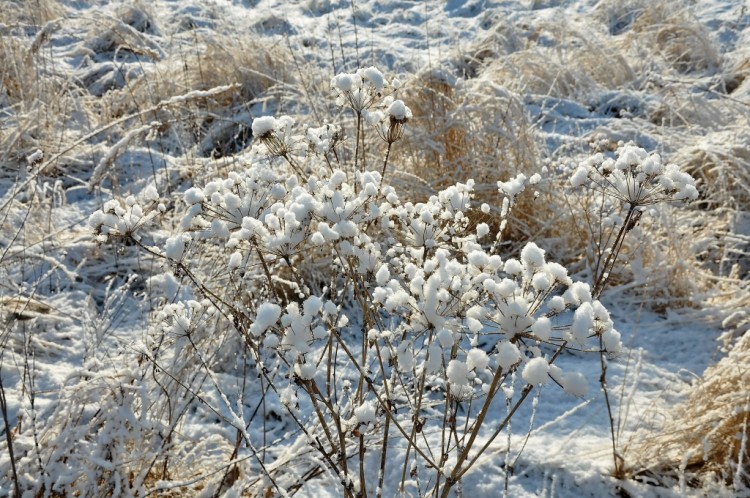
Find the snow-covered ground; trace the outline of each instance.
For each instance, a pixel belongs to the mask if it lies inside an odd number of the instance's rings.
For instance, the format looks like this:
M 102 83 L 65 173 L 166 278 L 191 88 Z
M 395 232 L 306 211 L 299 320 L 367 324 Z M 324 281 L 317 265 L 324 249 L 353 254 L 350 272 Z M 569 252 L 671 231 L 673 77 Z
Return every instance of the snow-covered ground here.
M 195 296 L 165 274 L 158 258 L 128 242 L 97 239 L 89 217 L 112 199 L 157 200 L 144 245 L 163 249 L 169 237 L 180 233 L 184 191 L 258 160 L 250 125 L 259 116 L 289 114 L 313 127 L 338 117 L 329 80 L 334 74 L 374 66 L 404 83 L 399 95 L 416 114 L 392 166 L 395 187 L 432 192 L 473 175 L 484 186 L 523 173 L 566 172 L 588 154 L 613 151 L 621 140 L 660 153 L 697 177 L 702 205 L 689 211 L 648 212 L 627 251 L 628 269 L 602 297 L 626 348 L 609 360 L 608 378 L 623 459 L 634 463 L 644 438 L 655 437 L 707 368 L 721 359 L 722 324 L 747 328 L 748 181 L 750 177 L 750 5 L 746 0 L 666 1 L 624 0 L 339 0 L 155 0 L 151 2 L 5 1 L 0 6 L 0 366 L 5 422 L 0 443 L 0 495 L 13 495 L 16 471 L 25 496 L 57 496 L 83 487 L 86 496 L 127 495 L 133 491 L 107 488 L 100 475 L 75 466 L 131 472 L 110 482 L 140 482 L 149 493 L 240 496 L 243 486 L 219 485 L 231 462 L 250 459 L 231 423 L 236 406 L 253 440 L 280 460 L 265 463 L 303 475 L 315 461 L 276 397 L 261 398 L 266 388 L 254 368 L 246 369 L 235 338 L 219 325 L 207 356 L 189 360 L 222 366 L 173 380 L 188 392 L 170 400 L 160 417 L 169 433 L 140 438 L 151 393 L 141 386 L 154 334 L 157 311 L 167 302 Z M 533 391 L 504 432 L 463 479 L 457 492 L 470 497 L 734 496 L 750 494 L 742 480 L 724 483 L 685 479 L 683 470 L 661 481 L 647 472 L 622 481 L 612 478 L 613 456 L 607 408 L 598 382 L 601 371 L 598 353 L 568 352 L 555 363 L 589 378 L 587 395 L 575 398 L 552 383 Z M 576 279 L 591 279 L 587 264 L 565 244 L 577 236 L 548 230 L 537 217 L 517 215 L 549 255 L 564 261 Z M 145 455 L 138 443 L 178 447 L 171 473 L 154 478 L 123 455 Z M 293 490 L 299 496 L 341 496 L 341 488 L 330 472 Z M 397 496 L 402 470 L 397 464 L 386 477 L 385 496 Z M 476 169 L 444 139 L 461 133 Z M 207 253 L 195 268 L 224 268 L 225 261 Z M 417 169 L 430 152 L 440 159 L 432 172 Z M 505 418 L 507 406 L 496 402 L 487 419 Z M 448 116 L 418 114 L 438 101 Z M 405 493 L 416 496 L 427 483 L 410 482 Z M 180 392 L 172 383 L 163 387 L 164 397 Z M 395 443 L 394 458 L 403 457 L 403 443 Z M 520 375 L 508 384 L 521 392 Z M 16 470 L 7 450 L 11 438 Z M 408 153 L 422 145 L 426 154 Z M 170 427 L 173 412 L 181 421 Z

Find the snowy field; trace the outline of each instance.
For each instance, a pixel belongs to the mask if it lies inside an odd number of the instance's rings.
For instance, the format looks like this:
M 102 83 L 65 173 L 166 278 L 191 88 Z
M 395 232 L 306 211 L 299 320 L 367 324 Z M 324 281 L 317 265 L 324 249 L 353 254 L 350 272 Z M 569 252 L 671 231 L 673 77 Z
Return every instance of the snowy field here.
M 719 497 L 750 496 L 750 77 L 750 3 L 746 0 L 294 0 L 156 0 L 152 1 L 0 0 L 0 482 L 0 496 L 212 496 Z

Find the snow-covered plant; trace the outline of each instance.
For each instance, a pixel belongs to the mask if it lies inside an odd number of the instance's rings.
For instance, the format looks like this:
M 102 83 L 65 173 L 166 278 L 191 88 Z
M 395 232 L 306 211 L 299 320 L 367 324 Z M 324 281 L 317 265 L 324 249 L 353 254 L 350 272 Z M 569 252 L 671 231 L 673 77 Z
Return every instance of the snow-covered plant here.
M 489 242 L 487 225 L 468 231 L 474 182 L 449 187 L 423 203 L 402 202 L 393 188 L 384 184 L 378 172 L 362 172 L 351 178 L 340 170 L 309 177 L 305 183 L 252 166 L 244 171 L 185 192 L 187 212 L 181 225 L 189 230 L 167 241 L 165 255 L 178 265 L 190 261 L 183 242 L 222 244 L 226 249 L 226 270 L 255 293 L 245 302 L 226 305 L 260 372 L 278 390 L 281 402 L 293 418 L 302 417 L 301 403 L 307 403 L 315 415 L 315 422 L 304 426 L 306 440 L 322 455 L 335 455 L 328 459 L 329 470 L 340 477 L 346 495 L 364 493 L 372 477 L 366 476 L 364 448 L 381 444 L 380 469 L 377 489 L 382 489 L 387 452 L 400 451 L 399 460 L 406 466 L 413 451 L 421 473 L 433 468 L 436 490 L 450 489 L 488 447 L 475 448 L 479 432 L 490 430 L 492 441 L 509 422 L 485 423 L 490 404 L 499 399 L 522 403 L 534 387 L 553 381 L 574 396 L 584 396 L 589 382 L 579 372 L 563 372 L 553 361 L 567 345 L 588 349 L 599 336 L 608 352 L 619 351 L 619 337 L 606 310 L 592 295 L 588 284 L 572 281 L 563 266 L 545 260 L 545 251 L 529 241 L 517 259 L 501 257 Z M 509 393 L 517 371 L 526 386 L 517 397 Z M 315 287 L 309 267 L 326 274 L 323 287 Z M 386 435 L 407 442 L 406 454 L 387 443 Z M 360 454 L 358 472 L 351 468 L 350 454 Z M 280 291 L 281 286 L 294 289 L 291 296 Z M 451 417 L 436 417 L 440 409 Z M 215 296 L 217 288 L 203 293 Z M 428 449 L 437 443 L 441 451 Z
M 694 178 L 674 164 L 665 164 L 659 154 L 651 153 L 633 145 L 622 145 L 615 151 L 615 158 L 599 153 L 581 162 L 570 178 L 570 183 L 574 189 L 585 187 L 598 198 L 595 213 L 585 213 L 586 218 L 598 216 L 598 222 L 589 222 L 589 226 L 595 226 L 599 234 L 591 239 L 600 241 L 592 275 L 594 298 L 600 297 L 606 287 L 629 232 L 633 230 L 639 222 L 646 208 L 664 203 L 695 200 L 699 196 Z M 620 477 L 624 476 L 625 463 L 617 448 L 615 422 L 607 384 L 607 359 L 602 351 L 600 381 L 608 412 L 614 464 L 614 474 Z M 600 350 L 605 351 L 605 338 L 600 336 Z
M 154 186 L 150 185 L 144 189 L 139 199 L 131 195 L 122 201 L 117 199 L 106 201 L 101 209 L 94 212 L 89 218 L 89 226 L 95 230 L 97 242 L 110 242 L 114 239 L 126 239 L 141 240 L 140 231 L 152 224 L 155 217 L 167 210 L 165 205 L 159 201 L 159 196 Z
M 383 495 L 386 476 L 400 466 L 399 490 L 405 491 L 419 475 L 427 476 L 433 493 L 446 496 L 501 433 L 507 433 L 512 415 L 536 387 L 554 382 L 572 396 L 585 396 L 590 381 L 577 371 L 564 371 L 554 362 L 567 347 L 616 354 L 621 342 L 607 311 L 585 283 L 572 281 L 563 265 L 548 261 L 543 249 L 530 240 L 514 258 L 499 253 L 499 238 L 485 223 L 473 223 L 489 210 L 487 205 L 475 206 L 473 179 L 446 188 L 423 202 L 409 202 L 383 179 L 391 146 L 401 138 L 412 111 L 402 102 L 386 94 L 385 78 L 373 68 L 335 77 L 332 82 L 340 103 L 351 108 L 357 118 L 353 153 L 347 155 L 344 127 L 328 125 L 298 131 L 292 118 L 260 117 L 251 125 L 262 154 L 248 166 L 185 191 L 181 231 L 168 238 L 160 250 L 139 242 L 135 229 L 146 216 L 134 200 L 106 206 L 90 220 L 101 237 L 113 233 L 133 239 L 136 245 L 169 263 L 173 303 L 160 310 L 143 349 L 144 364 L 166 378 L 157 383 L 179 389 L 178 378 L 205 379 L 198 387 L 182 386 L 190 396 L 216 400 L 208 405 L 245 443 L 234 448 L 247 485 L 259 493 L 272 488 L 278 492 L 296 485 L 295 476 L 258 458 L 255 450 L 263 441 L 246 429 L 253 424 L 217 373 L 215 330 L 234 330 L 234 338 L 221 341 L 244 349 L 241 369 L 254 368 L 261 381 L 264 404 L 274 405 L 301 430 L 298 445 L 313 453 L 316 467 L 341 484 L 344 496 Z M 368 171 L 360 163 L 365 121 L 388 146 L 381 171 Z M 526 185 L 541 180 L 522 175 L 498 185 L 504 219 Z M 492 406 L 506 404 L 512 408 L 504 420 L 487 419 Z M 282 459 L 283 449 L 264 446 L 264 450 Z M 177 281 L 192 290 L 186 294 L 173 291 Z M 285 159 L 270 167 L 262 155 Z M 193 323 L 209 309 L 213 318 Z M 210 268 L 200 263 L 210 253 Z M 264 476 L 250 484 L 246 476 Z M 355 164 L 341 163 L 350 156 Z
M 637 225 L 646 207 L 667 202 L 695 200 L 698 196 L 695 181 L 691 175 L 683 171 L 675 164 L 664 163 L 659 154 L 651 153 L 633 145 L 624 145 L 616 150 L 616 157 L 607 157 L 599 153 L 581 162 L 570 178 L 571 185 L 575 188 L 586 186 L 600 195 L 601 203 L 600 211 L 603 215 L 600 224 L 604 227 L 617 227 L 617 235 L 607 249 L 607 255 L 602 265 L 597 264 L 594 279 L 594 293 L 600 295 L 613 268 L 623 244 L 625 235 Z
M 404 125 L 412 116 L 412 110 L 402 101 L 394 98 L 392 93 L 397 91 L 401 86 L 401 81 L 394 77 L 389 83 L 385 78 L 381 71 L 373 67 L 360 69 L 354 73 L 344 73 L 336 75 L 331 81 L 331 85 L 337 96 L 336 101 L 337 105 L 351 109 L 356 117 L 354 159 L 354 171 L 367 169 L 366 165 L 364 123 L 374 127 L 378 135 L 388 145 L 383 163 L 381 175 L 385 174 L 392 145 L 403 137 Z
M 620 336 L 599 297 L 607 276 L 603 271 L 593 285 L 576 281 L 534 241 L 526 241 L 518 254 L 501 254 L 501 235 L 512 209 L 528 185 L 539 185 L 542 176 L 521 174 L 497 184 L 500 222 L 496 233 L 482 220 L 491 207 L 475 202 L 475 181 L 453 184 L 421 202 L 412 202 L 384 180 L 391 147 L 402 138 L 412 110 L 391 95 L 400 85 L 396 79 L 389 85 L 380 71 L 372 67 L 331 79 L 338 103 L 354 111 L 354 144 L 347 140 L 345 123 L 300 129 L 292 117 L 258 117 L 251 126 L 258 146 L 250 164 L 185 190 L 180 228 L 158 248 L 142 242 L 138 231 L 159 208 L 155 197 L 145 210 L 136 199 L 108 203 L 89 220 L 103 243 L 114 235 L 165 261 L 167 274 L 150 278 L 150 286 L 167 289 L 167 299 L 142 345 L 143 367 L 154 373 L 140 376 L 142 389 L 168 389 L 170 399 L 200 400 L 233 435 L 232 469 L 211 485 L 218 492 L 234 485 L 258 494 L 294 489 L 307 479 L 274 462 L 289 458 L 288 448 L 271 445 L 265 421 L 270 413 L 297 426 L 296 456 L 310 467 L 305 477 L 323 473 L 340 485 L 344 497 L 407 491 L 417 482 L 430 483 L 418 493 L 447 496 L 501 434 L 509 434 L 511 418 L 536 388 L 554 383 L 571 396 L 586 396 L 590 380 L 575 370 L 560 368 L 555 362 L 566 349 L 598 353 L 605 372 L 606 356 L 620 351 Z M 627 206 L 619 244 L 642 207 L 672 197 L 679 199 L 695 197 L 693 179 L 638 148 L 627 147 L 614 160 L 598 156 L 582 164 L 572 177 L 574 187 L 591 181 L 597 194 Z M 382 168 L 371 172 L 364 161 L 365 124 L 387 145 Z M 238 389 L 223 383 L 220 372 L 239 369 L 246 380 L 252 371 L 260 380 L 259 388 Z M 248 389 L 263 400 L 263 425 L 244 409 Z M 498 420 L 487 416 L 494 408 L 507 405 L 507 417 Z M 615 245 L 604 269 L 614 266 L 619 245 Z M 400 474 L 400 478 L 386 489 L 386 475 Z M 148 413 L 160 412 L 156 403 Z

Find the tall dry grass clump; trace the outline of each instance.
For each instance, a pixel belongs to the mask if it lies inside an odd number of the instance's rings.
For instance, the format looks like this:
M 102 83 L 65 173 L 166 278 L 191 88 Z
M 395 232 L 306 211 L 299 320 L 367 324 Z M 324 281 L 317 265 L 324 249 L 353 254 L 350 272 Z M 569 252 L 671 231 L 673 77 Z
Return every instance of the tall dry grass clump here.
M 65 8 L 56 0 L 10 0 L 3 3 L 3 7 L 0 13 L 0 22 L 8 25 L 21 24 L 36 26 L 41 26 L 48 22 L 63 16 L 65 12 Z
M 157 62 L 141 77 L 109 96 L 109 113 L 114 117 L 135 113 L 149 106 L 157 106 L 175 96 L 204 91 L 231 84 L 231 88 L 211 98 L 194 99 L 188 106 L 161 108 L 150 113 L 150 119 L 157 118 L 162 124 L 158 133 L 179 150 L 186 151 L 196 145 L 199 156 L 220 157 L 236 153 L 248 146 L 251 138 L 250 124 L 251 118 L 250 107 L 272 87 L 277 86 L 282 90 L 292 78 L 289 72 L 289 59 L 284 47 L 261 42 L 251 35 L 230 41 L 221 37 L 205 36 L 191 30 L 178 34 L 182 46 L 166 59 Z
M 696 178 L 700 178 L 704 186 L 706 207 L 712 209 L 750 210 L 750 131 L 738 124 L 737 128 L 713 132 L 706 135 L 693 145 L 682 148 L 675 156 Z M 741 114 L 736 117 L 747 124 L 750 123 L 750 116 Z
M 77 99 L 80 94 L 69 79 L 58 68 L 45 49 L 50 37 L 60 27 L 56 22 L 50 22 L 43 26 L 36 26 L 37 33 L 33 39 L 16 36 L 17 27 L 10 27 L 6 33 L 0 33 L 0 107 L 3 111 L 5 121 L 14 125 L 4 127 L 0 133 L 0 156 L 5 166 L 1 175 L 16 175 L 19 169 L 27 166 L 26 158 L 39 149 L 46 154 L 54 154 L 71 135 L 67 130 L 72 119 L 71 115 L 77 111 L 84 117 L 87 111 L 80 109 Z
M 466 178 L 473 178 L 476 182 L 475 194 L 477 202 L 489 204 L 490 211 L 473 220 L 473 224 L 488 223 L 494 230 L 499 227 L 501 206 L 497 194 L 498 180 L 508 181 L 522 174 L 529 178 L 544 171 L 539 144 L 521 96 L 505 86 L 506 82 L 495 79 L 495 75 L 479 68 L 476 77 L 461 81 L 436 71 L 416 76 L 404 94 L 414 109 L 411 132 L 405 137 L 403 149 L 395 154 L 393 163 L 402 165 L 409 174 L 422 180 L 433 192 Z M 518 197 L 505 232 L 506 240 L 518 240 L 545 235 L 546 222 L 555 217 L 549 208 L 549 202 L 530 193 Z M 431 191 L 421 189 L 419 183 L 412 182 L 415 195 L 429 195 Z M 542 198 L 547 197 L 551 189 L 540 188 Z M 399 181 L 399 170 L 394 167 L 395 183 Z
M 707 369 L 702 379 L 698 382 L 686 401 L 675 407 L 668 422 L 654 435 L 631 448 L 635 474 L 646 474 L 664 477 L 670 476 L 689 486 L 717 480 L 729 483 L 738 494 L 750 484 L 750 446 L 747 439 L 750 433 L 750 334 L 746 333 L 740 337 L 727 356 Z

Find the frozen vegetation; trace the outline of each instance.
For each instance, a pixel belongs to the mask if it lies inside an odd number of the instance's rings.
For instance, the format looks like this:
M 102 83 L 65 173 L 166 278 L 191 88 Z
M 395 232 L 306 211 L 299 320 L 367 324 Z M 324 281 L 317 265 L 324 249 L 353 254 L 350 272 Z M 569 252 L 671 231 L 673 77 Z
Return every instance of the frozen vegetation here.
M 4 0 L 0 6 L 0 496 L 37 497 L 79 496 L 614 497 L 750 496 L 750 10 L 743 0 L 545 0 L 304 0 L 128 1 Z

